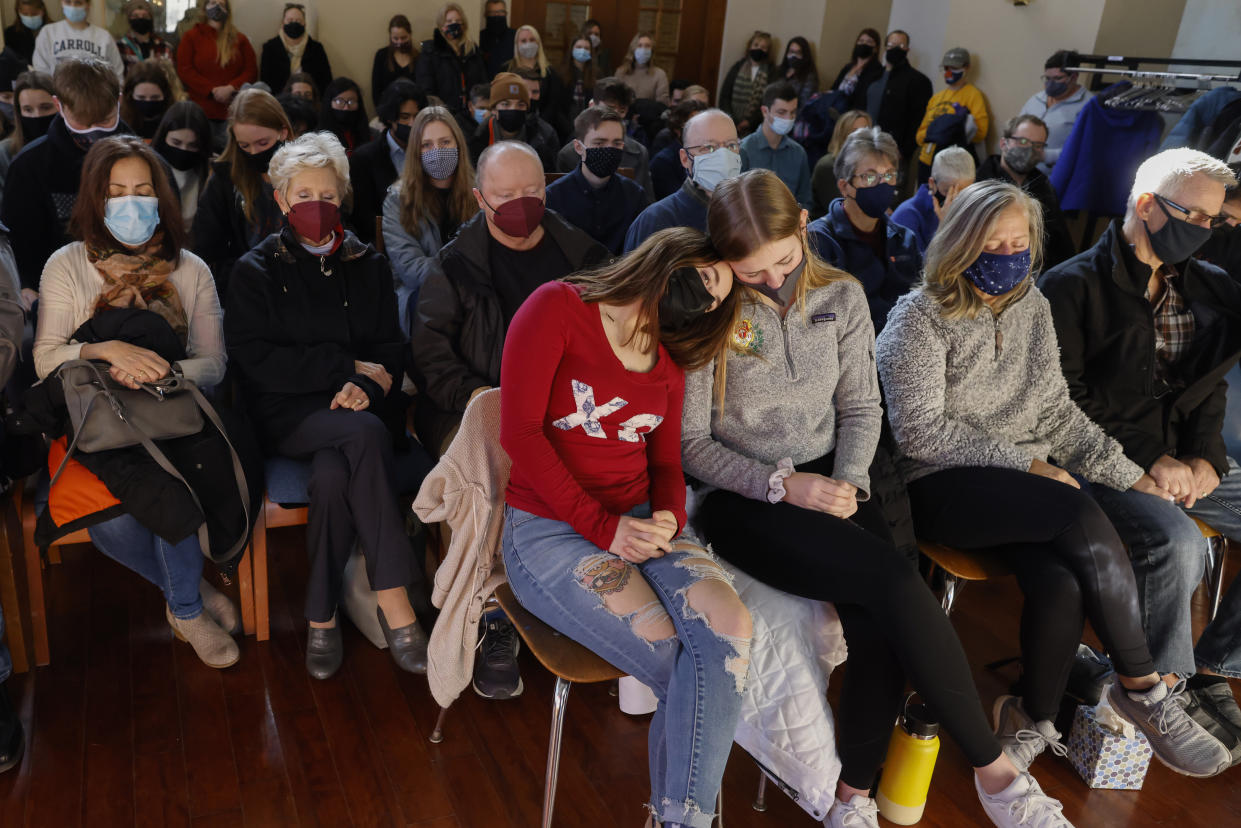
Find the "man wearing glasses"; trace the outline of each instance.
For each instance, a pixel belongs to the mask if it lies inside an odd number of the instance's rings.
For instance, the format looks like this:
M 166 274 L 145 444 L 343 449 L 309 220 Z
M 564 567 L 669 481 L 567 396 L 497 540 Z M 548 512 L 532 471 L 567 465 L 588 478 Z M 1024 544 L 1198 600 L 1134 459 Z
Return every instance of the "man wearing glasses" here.
M 1139 166 L 1123 220 L 1113 221 L 1093 247 L 1041 276 L 1039 287 L 1050 302 L 1066 380 L 1074 399 L 1171 498 L 1094 487 L 1090 490 L 1128 547 L 1151 651 L 1159 673 L 1187 675 L 1190 714 L 1232 750 L 1234 765 L 1241 757 L 1241 714 L 1223 676 L 1241 676 L 1241 585 L 1234 586 L 1194 646 L 1190 599 L 1203 576 L 1206 546 L 1195 517 L 1232 539 L 1241 539 L 1241 469 L 1226 452 L 1223 432 L 1227 373 L 1241 355 L 1241 288 L 1223 271 L 1194 257 L 1213 230 L 1228 219 L 1221 214 L 1226 188 L 1236 183 L 1232 171 L 1220 161 L 1195 149 L 1174 149 L 1157 154 Z
M 1048 177 L 1037 167 L 1045 154 L 1049 132 L 1048 125 L 1036 116 L 1026 114 L 1016 116 L 1007 122 L 1000 144 L 1001 154 L 992 155 L 979 166 L 975 180 L 998 179 L 1014 183 L 1039 202 L 1042 208 L 1044 229 L 1043 266 L 1049 268 L 1072 257 L 1077 251 L 1068 226 L 1059 205 L 1059 199 Z
M 682 135 L 683 146 L 679 153 L 680 161 L 686 172 L 686 179 L 678 190 L 645 208 L 629 228 L 624 245 L 625 253 L 633 250 L 652 234 L 671 227 L 690 227 L 706 233 L 706 212 L 711 193 L 721 183 L 740 174 L 742 166 L 741 147 L 735 124 L 730 116 L 718 109 L 707 109 L 696 114 L 686 122 Z
M 1066 67 L 1077 67 L 1077 53 L 1067 50 L 1059 50 L 1046 60 L 1042 79 L 1043 89 L 1028 100 L 1019 113 L 1035 115 L 1046 123 L 1048 130 L 1047 145 L 1039 169 L 1046 174 L 1050 174 L 1081 110 L 1093 95 L 1078 83 L 1078 72 L 1066 71 Z

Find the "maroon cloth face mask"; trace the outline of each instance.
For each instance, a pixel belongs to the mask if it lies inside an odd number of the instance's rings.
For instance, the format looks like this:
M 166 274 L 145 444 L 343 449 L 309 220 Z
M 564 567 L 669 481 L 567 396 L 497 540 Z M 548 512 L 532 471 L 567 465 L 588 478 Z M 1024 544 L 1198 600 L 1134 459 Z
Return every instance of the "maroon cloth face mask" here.
M 545 214 L 545 204 L 541 198 L 530 196 L 510 200 L 493 209 L 492 221 L 499 230 L 509 236 L 516 238 L 528 238 L 540 224 Z M 484 203 L 491 206 L 484 198 Z
M 334 203 L 322 200 L 301 202 L 292 206 L 287 214 L 288 221 L 293 230 L 306 239 L 317 242 L 327 237 L 341 221 L 340 208 Z

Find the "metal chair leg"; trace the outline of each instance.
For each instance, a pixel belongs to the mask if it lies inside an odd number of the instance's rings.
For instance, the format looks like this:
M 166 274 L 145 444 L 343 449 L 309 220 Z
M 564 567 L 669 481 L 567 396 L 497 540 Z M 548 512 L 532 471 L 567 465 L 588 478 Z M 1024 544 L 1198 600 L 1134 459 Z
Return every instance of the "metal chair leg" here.
M 1222 598 L 1225 561 L 1228 550 L 1228 540 L 1222 536 L 1211 541 L 1212 550 L 1208 557 L 1208 608 L 1209 618 L 1213 620 L 1217 613 Z
M 448 708 L 446 707 L 440 709 L 435 726 L 428 740 L 434 744 L 440 744 L 443 740 L 443 728 Z
M 950 616 L 957 597 L 957 592 L 962 585 L 960 579 L 945 570 L 945 580 L 944 593 L 941 601 L 941 605 L 946 615 Z
M 765 812 L 767 809 L 766 798 L 766 791 L 768 780 L 767 775 L 760 770 L 760 778 L 758 788 L 755 799 L 752 805 L 753 809 L 758 812 Z
M 553 696 L 553 710 L 546 771 L 542 821 L 541 828 L 551 828 L 557 783 L 566 701 L 572 683 L 558 676 Z
M 717 793 L 717 802 L 716 813 L 717 817 L 716 822 L 716 828 L 724 828 L 722 808 L 723 803 L 722 796 L 722 784 L 720 789 Z

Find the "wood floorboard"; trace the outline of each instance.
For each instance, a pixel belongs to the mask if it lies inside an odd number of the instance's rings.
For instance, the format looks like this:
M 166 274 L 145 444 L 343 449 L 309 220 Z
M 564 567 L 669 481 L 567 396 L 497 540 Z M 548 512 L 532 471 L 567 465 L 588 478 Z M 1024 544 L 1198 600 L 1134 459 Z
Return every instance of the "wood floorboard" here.
M 46 570 L 52 665 L 9 680 L 9 690 L 28 730 L 28 752 L 20 767 L 0 776 L 0 828 L 132 825 L 141 828 L 404 826 L 408 828 L 527 828 L 539 823 L 554 679 L 523 652 L 524 695 L 509 702 L 486 702 L 467 688 L 448 715 L 443 744 L 427 741 L 438 711 L 423 677 L 402 673 L 346 623 L 346 661 L 336 678 L 315 683 L 304 673 L 304 557 L 301 529 L 275 530 L 271 545 L 271 641 L 241 640 L 242 662 L 226 671 L 209 670 L 169 634 L 159 593 L 86 545 L 64 549 L 64 563 Z M 646 718 L 621 714 L 606 684 L 574 686 L 568 697 L 555 828 L 638 828 L 650 787 L 646 766 Z M 1066 816 L 1080 827 L 1241 826 L 1241 769 L 1207 780 L 1186 779 L 1155 763 L 1141 792 L 1089 791 L 1066 762 L 1043 756 L 1033 768 L 1046 790 L 1064 801 Z M 1009 689 L 1017 668 L 987 670 L 985 663 L 1017 653 L 1018 592 L 1011 578 L 970 586 L 961 593 L 954 618 L 985 704 Z M 815 822 L 773 785 L 768 785 L 766 813 L 753 811 L 758 769 L 740 748 L 734 747 L 724 778 L 724 811 L 728 828 L 811 828 Z M 945 737 L 922 826 L 944 828 L 982 824 L 969 769 L 957 746 Z M 1229 570 L 1241 569 L 1241 555 L 1232 555 Z M 1201 627 L 1204 609 L 1200 598 L 1194 608 Z M 835 700 L 838 676 L 828 693 Z

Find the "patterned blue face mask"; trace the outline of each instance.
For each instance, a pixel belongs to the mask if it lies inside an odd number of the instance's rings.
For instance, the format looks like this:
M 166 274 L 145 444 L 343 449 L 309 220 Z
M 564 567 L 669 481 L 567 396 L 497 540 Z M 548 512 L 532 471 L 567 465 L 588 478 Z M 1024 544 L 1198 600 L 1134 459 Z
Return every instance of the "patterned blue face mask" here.
M 964 275 L 981 290 L 991 296 L 997 296 L 1005 294 L 1017 287 L 1030 273 L 1031 255 L 1029 249 L 1016 253 L 1007 255 L 984 252 L 964 271 Z
M 159 224 L 158 199 L 153 196 L 135 196 L 131 195 L 106 199 L 104 224 L 117 241 L 129 247 L 138 247 L 149 241 L 153 236 Z

